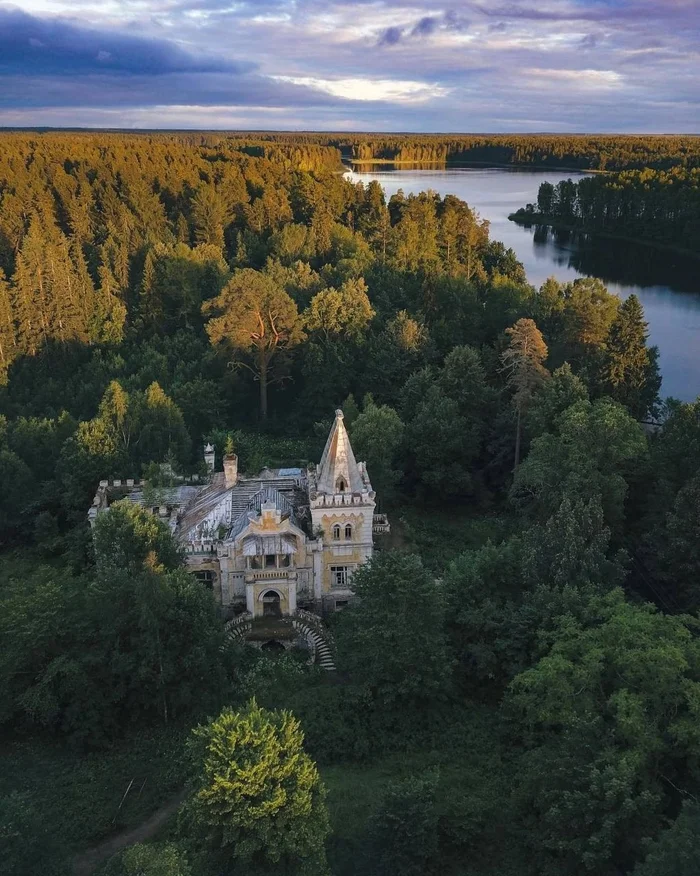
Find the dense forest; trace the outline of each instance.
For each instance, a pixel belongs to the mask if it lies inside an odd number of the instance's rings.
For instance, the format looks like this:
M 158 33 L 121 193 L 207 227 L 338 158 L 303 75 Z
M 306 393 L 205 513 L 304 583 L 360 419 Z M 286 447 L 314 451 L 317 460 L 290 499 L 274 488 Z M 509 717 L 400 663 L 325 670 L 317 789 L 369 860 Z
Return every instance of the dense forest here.
M 155 838 L 100 863 L 107 876 L 215 876 L 221 874 L 376 876 L 582 876 L 692 876 L 700 859 L 700 644 L 700 404 L 659 399 L 659 369 L 638 299 L 619 300 L 594 278 L 532 287 L 514 253 L 490 238 L 488 224 L 456 196 L 385 196 L 379 184 L 353 185 L 337 171 L 343 143 L 320 136 L 13 133 L 0 140 L 0 874 L 68 874 L 84 849 L 175 798 L 181 810 Z M 86 515 L 99 479 L 140 476 L 158 489 L 167 464 L 182 475 L 200 471 L 202 445 L 235 446 L 242 470 L 318 460 L 336 407 L 342 407 L 357 457 L 365 460 L 393 532 L 352 580 L 359 599 L 330 620 L 339 671 L 331 676 L 294 654 L 274 658 L 229 644 L 210 592 L 188 574 L 168 528 L 138 507 L 120 503 L 89 532 Z M 669 138 L 667 154 L 690 148 L 693 138 Z
M 428 134 L 338 134 L 261 132 L 256 134 L 242 133 L 230 135 L 243 141 L 260 142 L 295 148 L 299 146 L 330 146 L 338 149 L 345 160 L 360 162 L 379 161 L 414 164 L 431 162 L 550 167 L 605 171 L 652 168 L 663 169 L 700 166 L 700 135 L 657 135 L 477 134 L 468 135 Z
M 700 246 L 700 168 L 686 169 L 680 167 L 665 171 L 646 170 L 583 178 L 576 182 L 566 179 L 555 185 L 545 182 L 540 185 L 537 204 L 529 204 L 512 216 L 517 222 L 573 225 L 589 231 L 611 233 L 687 249 L 696 255 Z
M 574 168 L 584 170 L 616 170 L 651 167 L 668 168 L 680 165 L 694 167 L 700 165 L 700 138 L 695 136 L 677 137 L 665 137 L 541 135 L 515 135 L 456 137 L 387 137 L 383 135 L 351 141 L 353 158 L 358 160 L 379 159 L 401 162 L 435 161 Z M 336 141 L 335 145 L 342 146 L 342 141 Z

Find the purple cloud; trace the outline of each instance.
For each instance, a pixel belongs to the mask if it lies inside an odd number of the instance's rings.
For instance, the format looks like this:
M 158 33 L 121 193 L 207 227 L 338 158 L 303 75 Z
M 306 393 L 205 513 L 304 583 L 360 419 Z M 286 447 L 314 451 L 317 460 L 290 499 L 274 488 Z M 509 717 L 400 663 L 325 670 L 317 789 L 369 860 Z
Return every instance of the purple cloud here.
M 0 2 L 0 124 L 34 124 L 37 118 L 69 125 L 73 119 L 148 126 L 189 123 L 193 126 L 246 125 L 246 118 L 263 127 L 411 130 L 694 131 L 700 124 L 700 2 L 695 0 L 378 0 L 143 0 L 121 4 L 122 16 L 116 21 L 113 4 L 86 0 L 50 0 L 56 14 L 28 15 L 41 0 L 23 0 L 23 11 Z M 365 100 L 367 94 L 393 95 L 376 101 Z M 395 96 L 417 94 L 415 100 Z
M 397 44 L 403 39 L 403 29 L 395 26 L 387 28 L 381 33 L 378 43 L 381 46 L 392 46 Z
M 0 75 L 74 75 L 110 72 L 123 74 L 152 75 L 186 72 L 218 72 L 241 73 L 255 68 L 251 62 L 242 63 L 208 56 L 203 53 L 191 55 L 171 41 L 110 31 L 84 28 L 62 20 L 43 19 L 29 15 L 19 10 L 0 10 Z
M 409 29 L 397 26 L 388 27 L 380 34 L 378 45 L 383 46 L 394 46 L 408 38 L 413 38 L 417 39 L 430 37 L 440 30 L 459 33 L 469 28 L 469 22 L 462 14 L 450 10 L 440 15 L 423 16 Z
M 418 23 L 413 28 L 411 32 L 411 36 L 430 36 L 436 31 L 439 25 L 439 19 L 434 16 L 427 16 L 420 19 Z

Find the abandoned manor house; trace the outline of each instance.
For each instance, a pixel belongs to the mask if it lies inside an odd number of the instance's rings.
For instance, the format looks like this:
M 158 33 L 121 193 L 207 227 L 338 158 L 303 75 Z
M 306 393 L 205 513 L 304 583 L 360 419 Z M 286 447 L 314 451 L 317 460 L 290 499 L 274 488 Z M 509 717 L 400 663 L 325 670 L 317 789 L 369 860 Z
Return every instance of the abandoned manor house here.
M 254 476 L 239 474 L 236 454 L 225 455 L 222 472 L 215 472 L 215 450 L 210 444 L 203 449 L 209 475 L 206 479 L 175 479 L 175 486 L 154 490 L 139 480 L 101 480 L 88 515 L 91 525 L 113 502 L 126 498 L 147 508 L 166 522 L 184 549 L 188 568 L 205 585 L 211 587 L 229 621 L 229 629 L 258 644 L 271 639 L 285 648 L 300 636 L 318 648 L 321 665 L 325 642 L 314 641 L 313 630 L 322 631 L 320 616 L 344 607 L 352 597 L 352 573 L 372 555 L 374 534 L 390 530 L 386 516 L 375 514 L 375 494 L 364 462 L 356 462 L 342 414 L 338 409 L 319 465 L 305 471 L 300 468 L 266 469 Z

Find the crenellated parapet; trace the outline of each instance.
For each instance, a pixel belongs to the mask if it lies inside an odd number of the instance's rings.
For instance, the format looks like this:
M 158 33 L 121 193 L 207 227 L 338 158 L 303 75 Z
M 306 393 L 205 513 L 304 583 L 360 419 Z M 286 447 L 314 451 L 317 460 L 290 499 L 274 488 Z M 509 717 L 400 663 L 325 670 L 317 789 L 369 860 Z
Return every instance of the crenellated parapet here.
M 373 491 L 353 494 L 344 493 L 326 494 L 310 494 L 309 500 L 311 509 L 347 508 L 358 506 L 365 506 L 374 505 L 375 492 Z

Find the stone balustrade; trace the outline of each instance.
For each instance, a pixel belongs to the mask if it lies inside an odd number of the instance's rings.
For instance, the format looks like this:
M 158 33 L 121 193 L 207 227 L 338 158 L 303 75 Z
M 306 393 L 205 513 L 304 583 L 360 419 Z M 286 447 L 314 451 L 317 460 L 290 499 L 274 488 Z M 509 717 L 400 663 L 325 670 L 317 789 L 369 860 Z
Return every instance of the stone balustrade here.
M 251 570 L 246 570 L 245 577 L 246 582 L 252 581 L 288 579 L 290 577 L 296 577 L 296 575 L 292 576 L 290 574 L 290 569 L 274 568 L 273 569 Z
M 213 542 L 191 542 L 184 545 L 184 549 L 187 554 L 197 555 L 202 554 L 216 554 L 217 550 L 217 543 Z
M 373 533 L 377 534 L 382 533 L 390 533 L 390 524 L 387 515 L 383 514 L 375 514 L 373 517 Z

